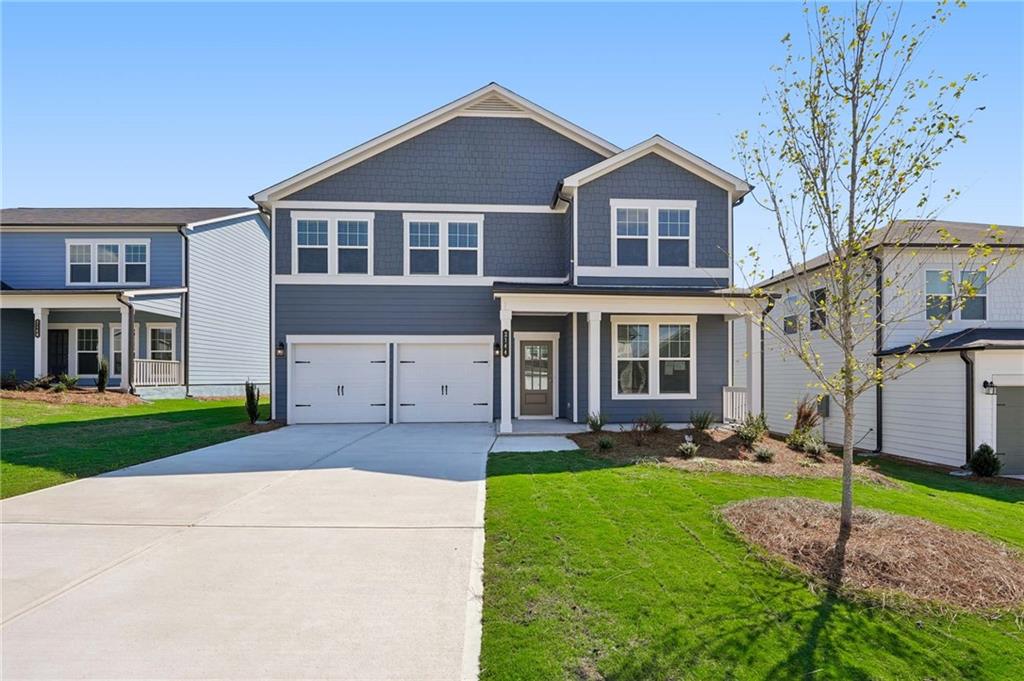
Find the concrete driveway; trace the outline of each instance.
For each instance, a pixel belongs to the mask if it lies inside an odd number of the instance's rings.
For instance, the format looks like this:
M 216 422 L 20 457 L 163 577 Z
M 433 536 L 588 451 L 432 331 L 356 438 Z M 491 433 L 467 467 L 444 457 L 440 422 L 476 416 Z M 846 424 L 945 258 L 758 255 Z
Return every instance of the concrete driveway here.
M 452 679 L 476 677 L 479 648 L 485 462 L 495 434 L 490 424 L 293 426 L 2 501 L 2 678 L 247 678 Z

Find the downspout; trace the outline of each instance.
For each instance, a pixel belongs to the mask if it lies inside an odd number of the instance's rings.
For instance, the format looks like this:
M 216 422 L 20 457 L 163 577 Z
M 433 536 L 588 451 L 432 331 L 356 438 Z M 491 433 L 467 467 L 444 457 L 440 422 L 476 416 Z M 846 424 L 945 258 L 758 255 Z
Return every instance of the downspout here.
M 775 298 L 769 296 L 768 303 L 763 311 L 761 316 L 760 333 L 760 369 L 761 373 L 760 392 L 761 415 L 764 415 L 765 401 L 765 388 L 766 384 L 765 377 L 765 338 L 764 325 L 766 317 L 770 314 L 775 305 Z
M 959 354 L 965 365 L 965 429 L 966 433 L 965 452 L 965 464 L 969 462 L 973 453 L 974 431 L 974 361 L 968 350 L 960 350 Z
M 876 255 L 872 257 L 876 266 L 876 304 L 875 315 L 876 331 L 875 335 L 876 375 L 881 376 L 883 360 L 881 356 L 883 340 L 883 266 L 881 258 Z M 875 453 L 881 453 L 883 449 L 883 385 L 879 382 L 875 387 L 876 405 L 876 442 Z
M 187 290 L 182 295 L 181 305 L 182 311 L 182 341 L 181 345 L 182 379 L 187 397 L 190 393 L 189 384 L 189 294 Z M 187 289 L 189 281 L 189 240 L 186 234 L 187 226 L 179 226 L 178 231 L 183 241 L 183 280 L 181 285 Z
M 134 380 L 134 348 L 135 340 L 134 335 L 135 319 L 135 311 L 134 307 L 130 301 L 124 298 L 124 292 L 120 292 L 115 295 L 117 302 L 124 306 L 128 310 L 127 349 L 127 358 L 124 359 L 122 370 L 122 382 L 126 381 L 129 394 L 135 395 Z

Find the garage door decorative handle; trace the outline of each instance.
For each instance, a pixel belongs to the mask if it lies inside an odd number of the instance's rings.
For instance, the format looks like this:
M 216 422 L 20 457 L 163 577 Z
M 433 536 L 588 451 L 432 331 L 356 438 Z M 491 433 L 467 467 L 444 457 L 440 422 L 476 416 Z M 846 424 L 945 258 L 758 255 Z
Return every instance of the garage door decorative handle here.
M 309 364 L 312 362 L 308 360 L 295 360 L 295 363 L 298 364 Z
M 344 396 L 344 387 L 343 385 L 339 385 L 338 387 L 337 385 L 337 392 L 338 396 Z

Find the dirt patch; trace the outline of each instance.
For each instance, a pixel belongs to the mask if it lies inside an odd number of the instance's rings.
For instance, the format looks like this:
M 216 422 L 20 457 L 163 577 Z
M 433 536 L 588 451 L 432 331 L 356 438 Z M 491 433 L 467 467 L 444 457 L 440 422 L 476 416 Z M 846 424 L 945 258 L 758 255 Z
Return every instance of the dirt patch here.
M 922 519 L 866 509 L 855 509 L 853 529 L 845 547 L 845 560 L 837 581 L 836 543 L 839 529 L 839 505 L 810 499 L 789 497 L 757 499 L 736 503 L 723 509 L 723 516 L 749 542 L 793 564 L 801 570 L 826 583 L 839 582 L 840 588 L 880 596 L 883 602 L 899 602 L 907 599 L 977 611 L 1024 611 L 1024 554 L 973 533 L 954 530 Z
M 282 422 L 272 421 L 267 421 L 253 424 L 248 422 L 238 424 L 234 427 L 248 434 L 256 434 L 275 430 L 283 426 Z
M 61 392 L 42 390 L 0 390 L 0 398 L 5 399 L 47 403 L 54 404 L 82 404 L 96 406 L 130 406 L 145 403 L 142 399 L 133 395 L 117 391 L 106 391 L 102 393 L 95 390 L 76 388 Z
M 770 450 L 773 456 L 772 462 L 757 461 L 754 452 L 745 446 L 733 430 L 726 428 L 718 428 L 702 434 L 690 430 L 664 429 L 657 433 L 649 435 L 643 444 L 638 444 L 628 428 L 623 431 L 611 431 L 579 433 L 568 436 L 576 443 L 596 456 L 622 463 L 628 463 L 641 459 L 655 459 L 663 464 L 684 470 L 733 473 L 745 475 L 784 477 L 837 478 L 842 477 L 842 458 L 831 453 L 816 457 L 790 449 L 783 441 L 768 437 L 762 439 L 755 447 Z M 864 481 L 894 487 L 899 486 L 883 474 L 864 465 L 854 465 L 854 478 Z M 688 435 L 701 446 L 693 459 L 683 459 L 676 450 Z M 612 449 L 601 449 L 598 442 L 605 437 L 613 443 Z

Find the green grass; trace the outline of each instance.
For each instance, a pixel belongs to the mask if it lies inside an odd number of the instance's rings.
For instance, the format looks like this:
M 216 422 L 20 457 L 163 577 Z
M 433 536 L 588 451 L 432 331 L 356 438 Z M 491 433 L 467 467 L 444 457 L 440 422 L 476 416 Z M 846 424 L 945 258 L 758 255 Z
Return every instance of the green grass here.
M 608 678 L 612 679 L 1024 679 L 1024 628 L 1009 615 L 993 621 L 976 615 L 911 615 L 816 593 L 797 574 L 756 559 L 716 514 L 721 505 L 752 497 L 800 495 L 838 502 L 839 481 L 779 479 L 685 472 L 654 466 L 619 466 L 578 453 L 494 454 L 488 464 L 482 657 L 482 679 Z M 1024 488 L 972 482 L 889 461 L 876 465 L 903 484 L 899 490 L 857 483 L 855 503 L 924 518 L 953 527 L 978 532 L 1024 548 Z
M 121 407 L 68 404 L 64 405 L 15 400 L 0 400 L 0 499 L 240 437 L 247 434 L 240 424 L 248 423 L 243 400 L 215 401 L 181 400 L 158 400 L 152 403 Z

